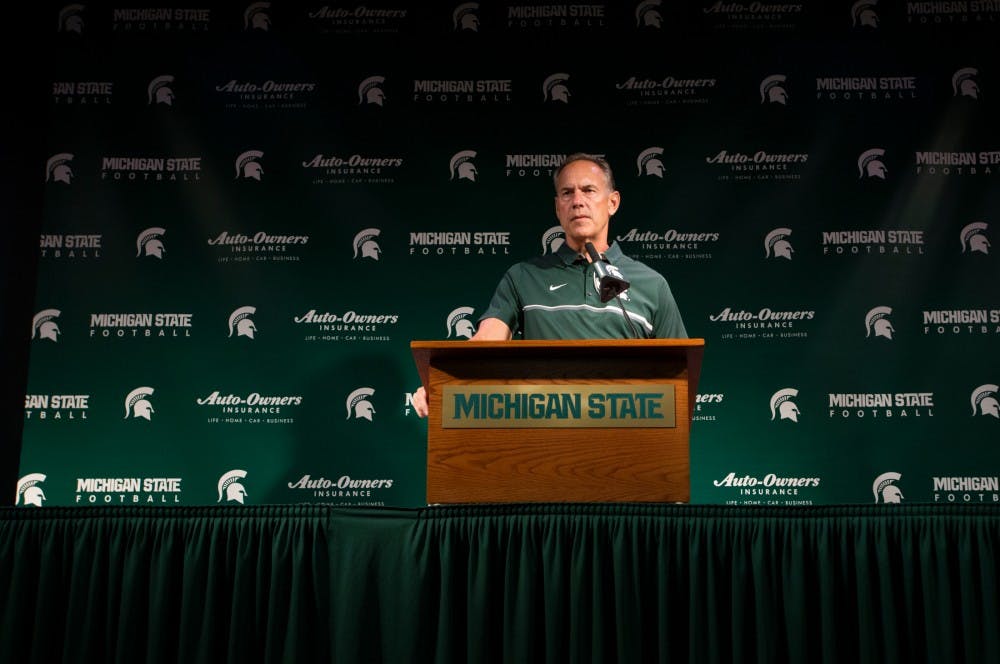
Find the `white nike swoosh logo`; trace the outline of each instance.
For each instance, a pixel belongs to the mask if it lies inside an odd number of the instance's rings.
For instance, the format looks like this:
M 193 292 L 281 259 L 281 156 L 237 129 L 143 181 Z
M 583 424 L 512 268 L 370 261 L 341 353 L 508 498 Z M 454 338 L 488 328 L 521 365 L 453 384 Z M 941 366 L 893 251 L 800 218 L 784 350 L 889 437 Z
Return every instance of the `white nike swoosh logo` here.
M 564 284 L 554 285 L 550 285 L 549 288 L 550 291 L 554 291 L 559 289 L 567 285 L 566 283 L 562 283 Z

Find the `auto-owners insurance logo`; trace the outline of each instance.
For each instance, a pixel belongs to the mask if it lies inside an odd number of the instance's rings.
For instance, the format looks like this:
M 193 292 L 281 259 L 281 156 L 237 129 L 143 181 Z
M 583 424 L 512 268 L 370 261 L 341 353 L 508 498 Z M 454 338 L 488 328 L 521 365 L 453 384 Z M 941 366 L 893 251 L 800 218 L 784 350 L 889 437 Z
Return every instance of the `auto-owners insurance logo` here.
M 809 496 L 809 490 L 820 487 L 821 478 L 804 476 L 784 476 L 771 472 L 760 476 L 746 474 L 740 475 L 735 472 L 729 472 L 723 478 L 712 481 L 715 487 L 721 489 L 730 489 L 725 504 L 812 505 L 813 501 Z
M 709 315 L 709 319 L 720 332 L 719 338 L 726 341 L 746 341 L 803 338 L 808 337 L 808 331 L 813 327 L 816 314 L 815 310 L 781 310 L 768 307 L 749 309 L 727 306 L 713 314 Z
M 254 425 L 291 424 L 295 421 L 294 416 L 304 399 L 301 395 L 263 393 L 256 391 L 236 394 L 224 392 L 216 389 L 204 396 L 195 399 L 196 405 L 209 412 L 206 422 L 213 424 L 249 424 Z
M 311 308 L 301 315 L 293 317 L 293 323 L 305 330 L 304 341 L 352 342 L 361 341 L 392 341 L 391 332 L 395 330 L 400 318 L 398 313 L 359 311 L 352 309 L 331 311 L 321 308 Z

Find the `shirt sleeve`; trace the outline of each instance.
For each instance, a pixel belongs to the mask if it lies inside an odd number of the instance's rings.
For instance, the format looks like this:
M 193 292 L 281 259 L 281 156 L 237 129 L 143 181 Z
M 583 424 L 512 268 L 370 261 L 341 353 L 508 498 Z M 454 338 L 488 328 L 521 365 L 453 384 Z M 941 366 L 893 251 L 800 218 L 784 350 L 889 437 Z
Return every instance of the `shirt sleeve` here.
M 667 282 L 663 280 L 658 290 L 657 307 L 654 319 L 654 333 L 658 339 L 671 338 L 688 338 L 681 314 Z
M 496 318 L 506 323 L 514 335 L 517 335 L 521 328 L 522 306 L 521 299 L 517 289 L 515 272 L 518 266 L 513 266 L 503 275 L 485 312 L 480 316 L 479 321 L 489 318 Z

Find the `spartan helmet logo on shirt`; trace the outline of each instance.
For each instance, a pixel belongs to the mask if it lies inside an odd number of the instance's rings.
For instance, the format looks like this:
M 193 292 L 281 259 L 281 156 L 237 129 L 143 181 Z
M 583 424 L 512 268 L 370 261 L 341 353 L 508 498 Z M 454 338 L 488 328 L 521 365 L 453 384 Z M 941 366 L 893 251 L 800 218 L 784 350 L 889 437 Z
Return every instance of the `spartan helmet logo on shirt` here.
M 635 12 L 636 22 L 638 27 L 644 27 L 661 28 L 662 17 L 658 9 L 661 4 L 661 0 L 644 0 L 637 5 Z
M 32 505 L 38 507 L 42 507 L 42 503 L 46 498 L 39 484 L 46 480 L 46 475 L 41 473 L 31 473 L 20 478 L 16 486 L 15 506 L 22 504 L 25 506 Z
M 366 104 L 371 104 L 380 106 L 384 106 L 385 96 L 382 86 L 385 80 L 385 76 L 375 75 L 363 80 L 358 87 L 359 105 Z
M 884 154 L 885 150 L 880 148 L 872 148 L 862 153 L 859 157 L 857 161 L 859 172 L 859 179 L 867 178 L 874 178 L 885 179 L 887 173 L 887 169 L 881 159 Z
M 243 505 L 245 499 L 248 495 L 244 486 L 239 481 L 246 477 L 247 471 L 239 469 L 234 469 L 222 475 L 218 481 L 218 498 L 217 502 L 222 502 L 224 496 L 226 502 L 237 502 Z
M 851 12 L 852 14 L 852 25 L 855 27 L 866 27 L 877 28 L 879 22 L 875 7 L 877 0 L 859 0 L 853 4 Z
M 1000 420 L 1000 402 L 998 402 L 998 391 L 1000 388 L 995 384 L 984 384 L 973 390 L 971 397 L 971 403 L 974 418 L 978 414 L 984 416 L 991 416 Z
M 356 234 L 353 240 L 354 253 L 353 258 L 357 259 L 359 255 L 363 258 L 367 258 L 378 261 L 381 253 L 381 249 L 377 240 L 381 232 L 379 228 L 369 228 L 361 231 Z
M 964 227 L 960 233 L 960 238 L 963 254 L 967 249 L 971 253 L 979 252 L 984 254 L 988 254 L 990 243 L 988 238 L 984 232 L 989 228 L 986 222 L 973 222 Z
M 248 6 L 244 13 L 244 30 L 255 30 L 268 31 L 271 24 L 270 19 L 266 11 L 270 6 L 271 2 L 257 2 Z
M 474 312 L 474 307 L 464 306 L 455 309 L 447 315 L 447 338 L 451 338 L 453 334 L 457 337 L 471 338 L 475 333 L 475 325 L 471 318 Z
M 46 181 L 61 182 L 67 184 L 71 184 L 73 173 L 69 163 L 73 160 L 74 155 L 70 153 L 58 153 L 48 159 L 46 167 Z
M 374 394 L 374 389 L 369 387 L 360 387 L 349 394 L 346 401 L 347 419 L 366 419 L 372 422 L 375 410 L 368 398 Z
M 641 176 L 645 175 L 663 178 L 664 174 L 664 166 L 660 158 L 664 152 L 663 148 L 654 146 L 648 148 L 641 152 L 637 159 L 638 175 Z
M 454 31 L 467 30 L 474 32 L 478 32 L 479 26 L 478 10 L 479 6 L 479 2 L 469 2 L 458 5 L 453 12 Z
M 73 32 L 78 34 L 82 34 L 84 26 L 82 12 L 86 7 L 81 4 L 71 4 L 62 8 L 59 13 L 58 32 Z
M 892 308 L 887 306 L 878 306 L 873 308 L 867 313 L 865 318 L 866 332 L 866 338 L 873 336 L 878 337 L 880 336 L 885 338 L 891 340 L 894 329 L 888 317 L 892 312 Z
M 153 394 L 154 389 L 150 387 L 139 387 L 129 392 L 125 399 L 125 414 L 124 419 L 135 418 L 141 418 L 151 420 L 151 415 L 155 412 L 151 404 L 147 398 Z
M 569 103 L 570 92 L 568 88 L 565 84 L 570 78 L 569 74 L 563 73 L 555 73 L 546 78 L 543 84 L 543 101 L 558 101 L 567 104 Z
M 232 338 L 235 331 L 237 337 L 244 336 L 253 339 L 256 331 L 256 327 L 251 317 L 257 309 L 253 306 L 244 306 L 237 309 L 231 313 L 228 323 L 229 327 L 229 338 Z
M 257 160 L 263 156 L 263 152 L 259 150 L 249 150 L 240 154 L 235 161 L 236 175 L 235 179 L 253 179 L 260 181 L 263 174 L 263 169 L 261 165 Z
M 149 105 L 156 104 L 162 104 L 172 106 L 174 98 L 174 94 L 170 85 L 174 80 L 173 75 L 163 75 L 153 79 L 149 84 L 147 88 Z
M 557 225 L 551 227 L 544 232 L 541 239 L 542 247 L 542 255 L 554 254 L 558 252 L 559 248 L 565 243 L 565 232 L 561 225 Z
M 792 230 L 787 228 L 776 228 L 767 234 L 765 241 L 765 258 L 780 257 L 790 260 L 792 259 L 793 248 L 790 243 L 786 238 L 791 235 Z
M 787 105 L 788 94 L 784 86 L 786 80 L 786 76 L 781 74 L 776 74 L 767 77 L 761 82 L 760 87 L 761 104 L 770 103 L 775 103 L 783 105 Z
M 466 179 L 475 183 L 477 174 L 477 170 L 473 161 L 477 153 L 472 150 L 463 150 L 453 155 L 450 161 L 450 171 L 451 175 L 450 180 L 460 179 Z
M 46 309 L 37 313 L 33 318 L 32 331 L 32 338 L 47 339 L 53 342 L 57 342 L 60 330 L 54 319 L 58 318 L 61 312 L 56 309 Z
M 138 234 L 136 242 L 137 250 L 136 257 L 147 256 L 151 256 L 162 259 L 165 248 L 161 240 L 165 233 L 165 229 L 160 227 L 152 227 L 142 231 Z
M 961 96 L 979 100 L 980 91 L 977 82 L 975 78 L 978 74 L 978 69 L 969 67 L 957 70 L 953 75 L 952 79 L 953 91 L 954 96 Z
M 798 390 L 794 388 L 785 388 L 773 394 L 770 400 L 771 420 L 775 420 L 776 415 L 781 419 L 788 419 L 794 422 L 798 422 L 799 409 L 792 400 L 797 396 Z
M 897 504 L 901 503 L 904 497 L 899 488 L 895 483 L 901 478 L 901 473 L 889 471 L 880 475 L 874 480 L 872 487 L 875 503 L 892 504 Z

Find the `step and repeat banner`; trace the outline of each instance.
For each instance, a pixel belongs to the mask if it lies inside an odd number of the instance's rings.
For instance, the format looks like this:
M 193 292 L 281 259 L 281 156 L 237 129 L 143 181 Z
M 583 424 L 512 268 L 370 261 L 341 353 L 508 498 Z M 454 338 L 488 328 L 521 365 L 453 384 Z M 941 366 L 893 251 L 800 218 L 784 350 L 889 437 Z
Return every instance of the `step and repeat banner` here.
M 693 503 L 801 505 L 898 502 L 994 503 L 1000 500 L 1000 296 L 999 223 L 1000 2 L 830 2 L 437 2 L 426 5 L 380 0 L 367 3 L 175 3 L 139 8 L 127 3 L 52 4 L 48 14 L 44 152 L 31 167 L 46 181 L 32 335 L 17 505 L 191 505 L 289 503 L 415 506 L 425 504 L 426 423 L 414 414 L 411 397 L 419 382 L 408 342 L 468 338 L 508 265 L 556 249 L 563 240 L 553 210 L 552 171 L 567 152 L 588 151 L 608 157 L 623 198 L 610 232 L 625 252 L 665 274 L 691 335 L 707 340 L 691 444 Z

